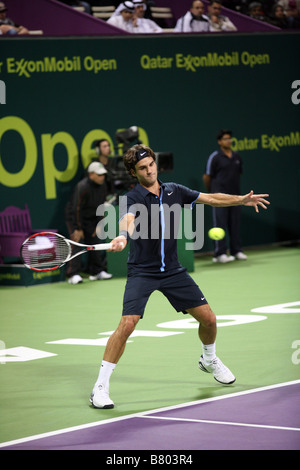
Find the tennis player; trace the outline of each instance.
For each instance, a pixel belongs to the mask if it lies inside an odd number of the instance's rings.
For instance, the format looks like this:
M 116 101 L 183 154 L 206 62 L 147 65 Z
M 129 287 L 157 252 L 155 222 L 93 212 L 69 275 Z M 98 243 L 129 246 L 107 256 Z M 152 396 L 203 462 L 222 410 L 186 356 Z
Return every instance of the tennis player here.
M 177 203 L 182 207 L 188 203 L 191 207 L 196 203 L 214 206 L 231 206 L 238 205 L 253 206 L 258 213 L 259 206 L 266 209 L 269 201 L 265 199 L 269 194 L 254 195 L 253 191 L 241 196 L 218 193 L 213 194 L 201 193 L 175 183 L 163 183 L 158 180 L 157 167 L 154 151 L 145 145 L 138 144 L 129 149 L 124 157 L 124 163 L 129 174 L 137 179 L 137 185 L 127 193 L 126 207 L 120 210 L 119 236 L 112 240 L 112 251 L 120 252 L 131 238 L 128 262 L 128 273 L 124 296 L 122 317 L 118 327 L 108 340 L 101 365 L 99 375 L 89 400 L 95 408 L 114 408 L 114 403 L 109 396 L 110 377 L 124 351 L 127 339 L 133 332 L 139 320 L 143 317 L 146 304 L 152 292 L 158 290 L 164 294 L 176 311 L 189 314 L 199 322 L 198 332 L 203 351 L 199 361 L 199 368 L 203 371 L 211 373 L 218 382 L 228 385 L 235 382 L 235 377 L 216 355 L 216 317 L 200 289 L 178 260 L 177 253 L 176 239 L 174 234 L 173 219 L 169 218 L 170 227 L 165 226 L 164 208 Z M 140 218 L 139 214 L 146 211 L 147 216 L 149 236 L 136 236 L 135 222 Z M 158 236 L 151 237 L 151 227 L 158 223 L 159 227 Z M 152 210 L 154 205 L 158 206 L 159 211 Z M 169 236 L 164 237 L 167 227 Z

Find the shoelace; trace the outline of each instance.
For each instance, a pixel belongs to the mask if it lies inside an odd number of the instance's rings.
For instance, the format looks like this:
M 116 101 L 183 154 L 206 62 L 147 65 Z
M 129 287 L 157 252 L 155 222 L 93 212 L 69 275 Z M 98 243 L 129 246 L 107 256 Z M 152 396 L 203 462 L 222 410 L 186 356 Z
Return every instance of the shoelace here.
M 99 384 L 98 387 L 99 392 L 106 398 L 109 398 L 109 394 L 108 390 L 103 386 L 105 385 Z
M 221 359 L 215 358 L 212 362 L 212 363 L 218 371 L 224 371 L 224 373 L 227 369 L 226 365 L 225 367 L 224 364 L 219 360 Z

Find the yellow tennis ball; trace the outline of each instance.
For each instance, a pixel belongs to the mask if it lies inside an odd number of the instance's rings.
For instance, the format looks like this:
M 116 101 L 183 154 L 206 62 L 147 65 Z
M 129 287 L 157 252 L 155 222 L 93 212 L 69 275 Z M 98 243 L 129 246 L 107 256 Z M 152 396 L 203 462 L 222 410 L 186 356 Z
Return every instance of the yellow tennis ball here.
M 213 240 L 220 240 L 224 238 L 225 234 L 225 230 L 219 227 L 213 227 L 215 228 L 211 228 L 208 232 L 209 237 Z

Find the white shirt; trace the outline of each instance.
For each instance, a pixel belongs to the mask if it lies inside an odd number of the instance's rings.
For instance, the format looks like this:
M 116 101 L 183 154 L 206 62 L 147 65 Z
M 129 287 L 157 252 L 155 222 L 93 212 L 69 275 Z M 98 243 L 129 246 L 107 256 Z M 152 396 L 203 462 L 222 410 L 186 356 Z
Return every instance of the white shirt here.
M 204 15 L 202 15 L 200 20 L 195 19 L 189 10 L 183 17 L 179 18 L 174 29 L 174 32 L 204 32 L 209 31 L 209 24 L 208 17 Z
M 107 23 L 117 27 L 121 29 L 125 30 L 128 32 L 132 33 L 136 32 L 133 30 L 138 28 L 134 28 L 131 18 L 128 22 L 124 20 L 122 15 L 111 16 L 107 21 Z
M 229 18 L 221 15 L 219 18 L 220 19 L 220 23 L 212 23 L 214 22 L 210 21 L 210 30 L 211 32 L 230 31 L 237 31 L 237 27 L 233 24 Z
M 138 18 L 137 21 L 136 26 L 134 26 L 132 20 L 126 21 L 123 19 L 122 15 L 111 16 L 106 22 L 117 27 L 125 30 L 130 33 L 159 33 L 163 31 L 154 21 L 143 18 Z
M 160 33 L 164 30 L 153 21 L 149 19 L 143 18 L 138 18 L 137 25 L 138 25 L 134 32 L 145 33 Z

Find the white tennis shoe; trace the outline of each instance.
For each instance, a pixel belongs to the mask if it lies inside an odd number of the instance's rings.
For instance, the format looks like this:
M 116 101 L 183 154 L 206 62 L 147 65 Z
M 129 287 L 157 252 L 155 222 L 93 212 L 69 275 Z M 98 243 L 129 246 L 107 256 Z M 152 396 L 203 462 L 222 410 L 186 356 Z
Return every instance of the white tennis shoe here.
M 91 275 L 89 276 L 89 280 L 93 281 L 98 280 L 105 280 L 110 279 L 112 278 L 112 274 L 106 272 L 106 271 L 102 271 L 95 275 Z
M 68 279 L 68 283 L 71 284 L 75 285 L 83 282 L 83 280 L 81 276 L 79 275 L 74 275 Z
M 235 377 L 229 369 L 223 364 L 221 360 L 217 357 L 212 361 L 209 363 L 204 362 L 203 356 L 201 355 L 199 362 L 199 368 L 203 371 L 208 373 L 212 373 L 215 379 L 216 380 L 221 383 L 227 385 L 234 383 L 236 379 Z
M 115 408 L 114 407 L 114 402 L 109 398 L 109 394 L 107 390 L 102 383 L 101 385 L 96 386 L 93 391 L 90 397 L 90 401 L 92 404 L 94 408 L 105 409 Z
M 229 256 L 226 254 L 222 254 L 222 255 L 215 257 L 213 257 L 213 262 L 218 263 L 227 263 L 235 260 L 236 259 L 232 256 L 231 255 Z
M 234 255 L 234 256 L 236 260 L 247 260 L 247 254 L 246 256 L 243 252 L 239 252 Z

